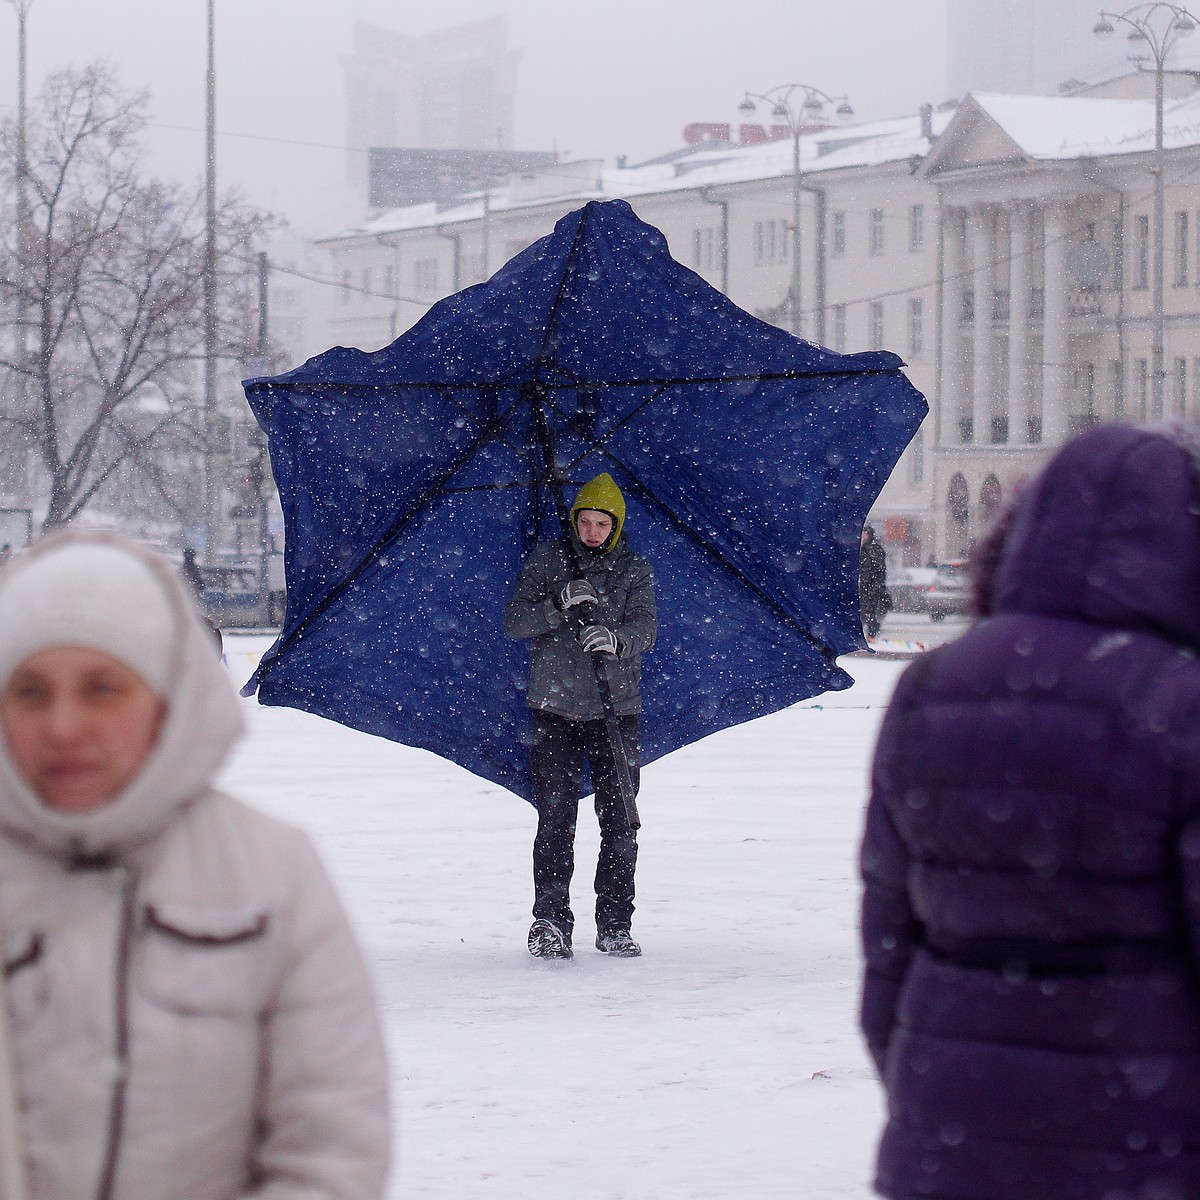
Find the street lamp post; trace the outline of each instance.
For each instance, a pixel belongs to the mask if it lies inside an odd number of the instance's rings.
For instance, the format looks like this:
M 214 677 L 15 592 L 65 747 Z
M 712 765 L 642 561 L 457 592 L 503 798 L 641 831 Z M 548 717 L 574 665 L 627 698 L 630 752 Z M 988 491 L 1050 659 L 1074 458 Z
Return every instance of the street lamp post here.
M 16 271 L 17 275 L 17 318 L 15 328 L 15 359 L 20 369 L 16 382 L 16 400 L 22 420 L 28 416 L 29 376 L 25 373 L 28 367 L 29 333 L 29 294 L 32 242 L 30 221 L 29 173 L 27 135 L 28 120 L 27 103 L 27 19 L 34 0 L 9 0 L 18 18 L 17 95 L 17 136 L 15 174 Z M 32 496 L 31 461 L 30 447 L 26 442 L 22 474 L 27 496 Z
M 745 115 L 754 114 L 760 102 L 770 106 L 771 117 L 785 121 L 792 140 L 792 185 L 791 264 L 789 296 L 789 327 L 794 336 L 801 336 L 801 222 L 803 179 L 801 164 L 800 141 L 806 119 L 811 121 L 820 119 L 829 108 L 842 120 L 848 120 L 855 112 L 845 96 L 833 98 L 821 90 L 806 84 L 791 83 L 774 87 L 763 93 L 746 92 L 738 110 Z M 799 106 L 793 104 L 792 97 L 798 93 Z
M 217 423 L 216 400 L 217 340 L 216 289 L 216 252 L 215 43 L 215 0 L 207 0 L 206 118 L 205 131 L 205 229 L 202 278 L 203 290 L 203 406 L 202 420 L 204 449 L 203 490 L 203 529 L 205 562 L 213 562 L 217 548 L 221 491 L 216 458 Z
M 1153 411 L 1158 417 L 1164 414 L 1164 388 L 1165 366 L 1164 328 L 1165 193 L 1164 186 L 1164 68 L 1167 56 L 1180 37 L 1188 37 L 1196 28 L 1195 18 L 1185 8 L 1159 0 L 1134 6 L 1121 13 L 1102 11 L 1093 31 L 1098 38 L 1107 39 L 1115 33 L 1114 21 L 1128 28 L 1127 39 L 1136 47 L 1142 46 L 1149 51 L 1154 64 L 1155 82 L 1155 115 L 1153 219 L 1154 225 L 1152 304 L 1152 338 L 1151 357 Z

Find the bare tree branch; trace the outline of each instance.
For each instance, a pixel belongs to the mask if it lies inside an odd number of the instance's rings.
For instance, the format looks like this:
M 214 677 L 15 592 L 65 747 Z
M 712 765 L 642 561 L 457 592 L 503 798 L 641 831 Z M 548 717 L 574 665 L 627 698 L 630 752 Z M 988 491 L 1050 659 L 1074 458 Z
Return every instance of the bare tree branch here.
M 198 396 L 203 266 L 203 193 L 145 175 L 140 141 L 146 118 L 146 96 L 121 90 L 108 68 L 92 66 L 53 74 L 29 114 L 26 160 L 30 228 L 0 230 L 0 427 L 9 432 L 0 448 L 0 473 L 23 479 L 30 469 L 29 452 L 44 491 L 44 530 L 71 520 L 94 503 L 184 520 L 194 509 L 204 438 Z M 266 227 L 267 216 L 228 198 L 218 212 L 219 341 L 229 355 L 242 357 L 248 344 L 249 271 L 243 259 Z M 0 186 L 15 187 L 15 129 L 11 121 L 0 126 Z

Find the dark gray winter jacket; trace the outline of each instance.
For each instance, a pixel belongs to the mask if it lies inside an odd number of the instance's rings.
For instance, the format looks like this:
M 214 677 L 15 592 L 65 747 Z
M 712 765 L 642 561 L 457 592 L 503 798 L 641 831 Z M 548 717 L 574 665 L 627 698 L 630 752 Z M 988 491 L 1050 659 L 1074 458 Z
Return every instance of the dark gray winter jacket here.
M 656 614 L 652 571 L 647 561 L 632 551 L 623 536 L 613 549 L 598 555 L 579 546 L 578 555 L 583 575 L 598 592 L 599 602 L 579 607 L 585 610 L 578 618 L 560 611 L 555 602 L 567 582 L 580 577 L 565 541 L 541 543 L 526 562 L 504 616 L 505 632 L 514 639 L 531 639 L 531 675 L 527 701 L 529 707 L 574 720 L 593 720 L 604 716 L 592 658 L 597 658 L 607 677 L 616 715 L 640 713 L 640 655 L 652 646 L 656 635 Z M 582 624 L 604 624 L 615 631 L 621 643 L 619 655 L 590 655 L 578 644 L 577 633 Z

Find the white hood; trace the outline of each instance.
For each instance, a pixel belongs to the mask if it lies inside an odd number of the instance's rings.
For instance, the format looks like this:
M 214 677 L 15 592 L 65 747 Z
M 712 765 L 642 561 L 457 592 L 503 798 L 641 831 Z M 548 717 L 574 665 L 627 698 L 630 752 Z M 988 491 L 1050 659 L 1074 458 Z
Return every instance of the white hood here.
M 243 720 L 233 683 L 215 653 L 211 632 L 203 625 L 191 599 L 166 561 L 112 533 L 68 532 L 45 539 L 9 562 L 0 572 L 0 594 L 30 563 L 71 543 L 114 546 L 150 567 L 175 617 L 177 634 L 165 694 L 168 710 L 158 742 L 141 772 L 124 792 L 103 807 L 81 814 L 58 813 L 45 806 L 16 772 L 4 741 L 0 736 L 0 830 L 58 857 L 118 855 L 154 839 L 182 807 L 203 793 L 243 731 Z M 129 621 L 136 625 L 137 612 L 130 612 Z

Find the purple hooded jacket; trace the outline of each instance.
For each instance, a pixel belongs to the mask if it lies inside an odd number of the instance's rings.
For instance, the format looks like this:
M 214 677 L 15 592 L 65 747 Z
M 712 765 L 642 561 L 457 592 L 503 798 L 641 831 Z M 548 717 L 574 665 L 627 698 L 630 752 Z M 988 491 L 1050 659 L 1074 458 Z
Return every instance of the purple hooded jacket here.
M 861 1023 L 886 1088 L 890 1116 L 879 1151 L 876 1186 L 884 1196 L 1030 1200 L 1196 1200 L 1200 1195 L 1200 664 L 1200 497 L 1193 452 L 1171 431 L 1105 426 L 1079 437 L 1058 454 L 1025 494 L 982 586 L 988 614 L 962 638 L 915 661 L 899 682 L 878 741 L 862 857 L 865 973 Z

